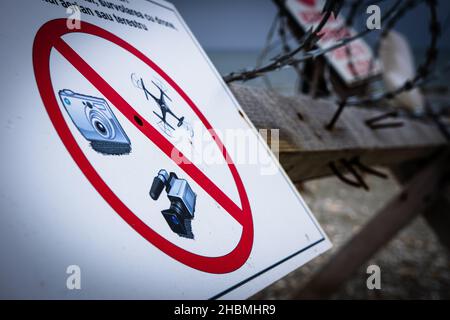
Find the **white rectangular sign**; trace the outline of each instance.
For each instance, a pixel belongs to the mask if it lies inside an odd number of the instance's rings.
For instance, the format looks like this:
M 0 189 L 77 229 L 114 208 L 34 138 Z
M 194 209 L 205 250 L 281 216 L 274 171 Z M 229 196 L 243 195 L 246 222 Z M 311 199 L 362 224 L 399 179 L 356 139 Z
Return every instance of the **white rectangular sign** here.
M 371 49 L 363 39 L 356 39 L 347 45 L 331 51 L 324 55 L 328 61 L 347 84 L 352 85 L 370 77 L 377 75 L 381 72 L 381 66 L 378 60 L 375 58 Z M 285 5 L 294 18 L 305 31 L 316 28 L 322 19 L 323 15 L 322 11 L 325 4 L 325 0 L 287 0 Z M 356 32 L 353 28 L 346 26 L 345 21 L 340 15 L 336 17 L 332 14 L 323 28 L 320 33 L 321 37 L 317 44 L 319 48 L 326 49 L 336 44 L 339 40 L 355 36 Z
M 246 298 L 330 248 L 329 241 L 262 138 L 244 115 L 240 107 L 174 7 L 165 1 L 77 0 L 78 7 L 70 7 L 71 3 L 59 0 L 20 1 L 7 0 L 0 3 L 1 79 L 2 105 L 0 109 L 2 154 L 0 192 L 1 209 L 0 220 L 0 298 L 124 299 L 171 299 Z

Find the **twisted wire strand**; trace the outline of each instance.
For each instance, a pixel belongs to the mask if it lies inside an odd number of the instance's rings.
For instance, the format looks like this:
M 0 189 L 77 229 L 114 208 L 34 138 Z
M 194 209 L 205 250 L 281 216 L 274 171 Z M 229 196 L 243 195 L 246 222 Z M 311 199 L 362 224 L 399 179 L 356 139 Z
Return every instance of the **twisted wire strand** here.
M 244 70 L 238 73 L 233 72 L 225 76 L 224 77 L 225 82 L 230 83 L 236 81 L 246 81 L 260 76 L 265 73 L 282 69 L 282 68 L 303 62 L 307 60 L 316 58 L 346 45 L 357 39 L 364 37 L 372 31 L 371 29 L 366 29 L 358 33 L 353 36 L 342 39 L 330 47 L 324 48 L 306 50 L 302 55 L 296 57 L 297 54 L 314 44 L 321 38 L 318 35 L 330 17 L 332 12 L 331 11 L 327 11 L 322 18 L 319 24 L 315 30 L 307 32 L 305 38 L 297 48 L 288 53 L 279 56 L 272 59 L 272 61 L 266 65 L 258 68 L 254 68 L 250 70 Z M 402 2 L 402 0 L 397 0 L 394 4 L 382 18 L 382 21 L 389 21 L 394 18 L 399 6 Z
M 421 2 L 426 2 L 430 15 L 429 29 L 430 33 L 430 41 L 427 50 L 425 62 L 418 67 L 414 77 L 405 81 L 401 86 L 394 90 L 377 93 L 367 98 L 362 99 L 356 98 L 351 98 L 347 99 L 347 105 L 364 105 L 376 103 L 385 100 L 391 100 L 401 93 L 406 92 L 418 87 L 422 80 L 427 78 L 433 68 L 434 63 L 436 62 L 439 51 L 437 46 L 440 35 L 440 24 L 437 15 L 437 0 L 430 0 L 420 1 L 410 0 L 407 4 L 400 9 L 398 17 L 395 21 L 390 21 L 380 37 L 381 38 L 386 36 L 404 14 L 413 8 Z M 379 49 L 379 44 L 382 40 L 379 40 L 377 46 Z

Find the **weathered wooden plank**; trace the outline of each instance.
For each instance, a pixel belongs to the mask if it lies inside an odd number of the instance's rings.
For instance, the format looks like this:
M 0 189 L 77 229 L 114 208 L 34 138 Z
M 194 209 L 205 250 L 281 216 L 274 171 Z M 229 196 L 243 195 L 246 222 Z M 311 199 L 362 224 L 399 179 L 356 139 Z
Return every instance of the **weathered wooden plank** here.
M 231 85 L 230 87 L 236 98 L 240 103 L 248 117 L 258 129 L 280 129 L 280 162 L 294 181 L 302 181 L 330 174 L 328 163 L 335 160 L 360 156 L 363 163 L 370 165 L 380 165 L 387 166 L 400 163 L 408 160 L 427 157 L 439 148 L 447 144 L 446 139 L 432 121 L 412 119 L 402 119 L 403 127 L 377 130 L 371 130 L 364 121 L 383 112 L 373 108 L 346 108 L 332 131 L 326 130 L 325 126 L 329 122 L 338 106 L 327 100 L 315 99 L 302 95 L 291 97 L 285 97 L 274 91 L 241 85 Z

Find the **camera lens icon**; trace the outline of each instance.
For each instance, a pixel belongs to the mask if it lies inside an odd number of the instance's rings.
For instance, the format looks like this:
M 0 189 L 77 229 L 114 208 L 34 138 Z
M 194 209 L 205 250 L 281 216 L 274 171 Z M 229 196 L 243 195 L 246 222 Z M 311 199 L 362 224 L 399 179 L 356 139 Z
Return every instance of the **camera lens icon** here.
M 105 99 L 79 94 L 66 89 L 59 92 L 61 100 L 67 112 L 71 118 L 74 124 L 86 140 L 90 141 L 91 147 L 96 151 L 103 154 L 112 155 L 121 155 L 131 153 L 131 143 Z
M 96 132 L 104 138 L 109 140 L 113 140 L 115 138 L 115 134 L 114 127 L 111 123 L 102 112 L 100 112 L 97 110 L 93 109 L 88 112 L 88 117 L 90 122 L 92 126 L 96 131 Z

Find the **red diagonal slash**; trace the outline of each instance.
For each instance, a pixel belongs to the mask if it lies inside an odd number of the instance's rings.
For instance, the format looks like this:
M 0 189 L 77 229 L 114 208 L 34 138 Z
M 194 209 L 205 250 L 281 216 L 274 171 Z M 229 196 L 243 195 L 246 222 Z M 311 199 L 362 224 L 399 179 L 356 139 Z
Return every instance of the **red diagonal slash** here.
M 56 130 L 70 154 L 81 170 L 98 192 L 125 221 L 136 231 L 148 241 L 173 258 L 193 268 L 210 273 L 225 273 L 234 271 L 243 265 L 250 255 L 253 243 L 253 228 L 252 215 L 247 194 L 239 174 L 219 137 L 199 109 L 181 88 L 160 68 L 151 60 L 131 45 L 113 34 L 97 26 L 84 22 L 81 30 L 67 30 L 65 19 L 57 19 L 45 23 L 36 34 L 33 47 L 33 65 L 38 88 L 45 107 Z M 140 220 L 114 193 L 107 185 L 91 164 L 78 145 L 63 117 L 54 93 L 50 72 L 50 54 L 53 47 L 58 51 L 132 123 L 163 152 L 170 158 L 173 150 L 179 155 L 176 163 L 182 169 L 236 220 L 242 227 L 242 233 L 238 245 L 229 253 L 219 257 L 210 257 L 198 255 L 185 250 L 168 241 Z M 227 161 L 229 169 L 235 182 L 239 195 L 242 208 L 237 205 L 224 193 L 200 170 L 192 163 L 156 129 L 142 117 L 90 66 L 61 38 L 65 34 L 78 32 L 93 35 L 109 41 L 126 50 L 155 71 L 184 99 L 208 130 Z M 142 120 L 141 124 L 136 123 L 136 117 Z

